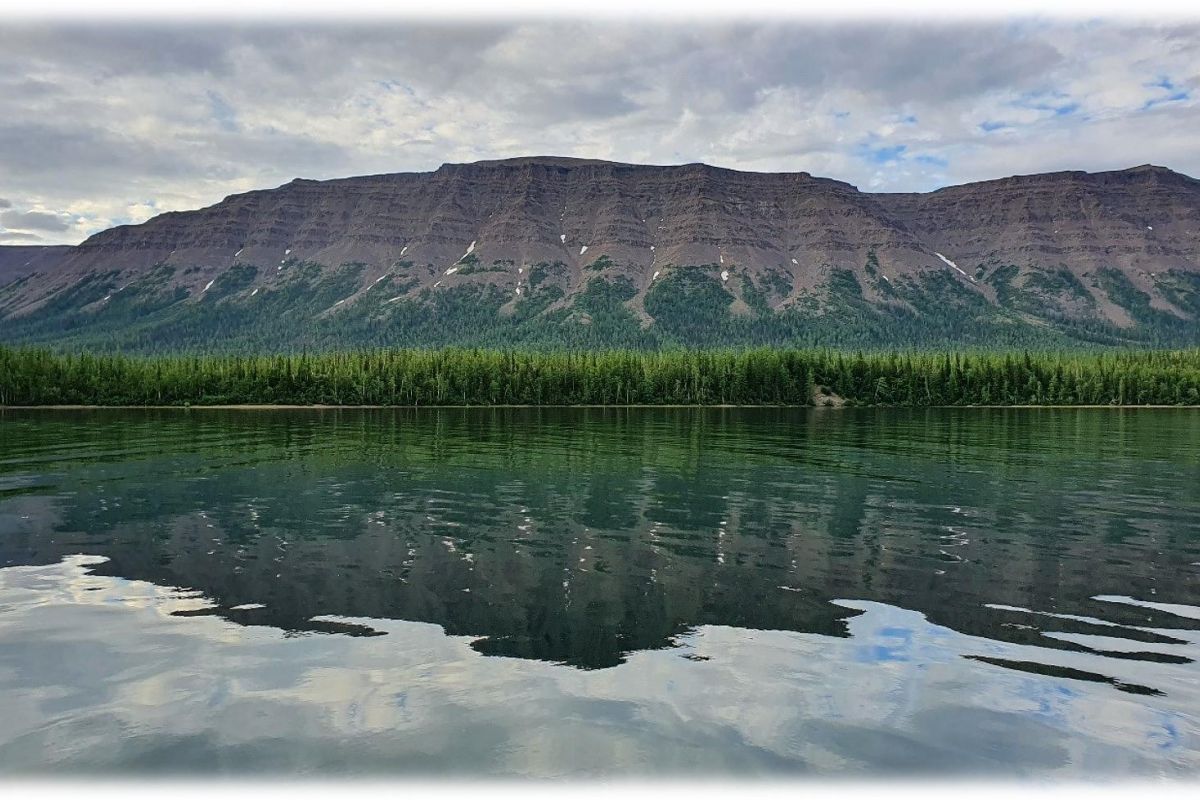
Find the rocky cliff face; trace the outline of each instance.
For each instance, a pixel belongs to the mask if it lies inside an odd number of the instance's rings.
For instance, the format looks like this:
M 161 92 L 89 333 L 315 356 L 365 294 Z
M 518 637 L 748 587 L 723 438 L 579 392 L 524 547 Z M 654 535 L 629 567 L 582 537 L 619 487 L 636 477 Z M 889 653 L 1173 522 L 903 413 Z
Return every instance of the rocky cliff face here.
M 1196 268 L 1200 245 L 1200 182 L 1162 167 L 1144 166 L 1122 171 L 1101 173 L 1068 172 L 1016 177 L 946 188 L 926 194 L 877 195 L 880 201 L 923 241 L 968 263 L 1023 263 L 1048 266 L 1065 265 L 1077 271 L 1109 267 Z
M 916 194 L 865 194 L 849 184 L 799 173 L 746 173 L 701 165 L 647 166 L 562 158 L 523 158 L 443 166 L 434 172 L 369 176 L 326 181 L 296 180 L 278 188 L 236 195 L 203 210 L 163 214 L 141 225 L 112 228 L 40 263 L 19 283 L 0 290 L 0 315 L 19 320 L 60 308 L 68 295 L 81 312 L 99 313 L 115 293 L 150 280 L 179 303 L 199 303 L 216 284 L 230 303 L 281 290 L 303 268 L 309 280 L 353 267 L 354 275 L 335 305 L 315 311 L 327 315 L 353 309 L 384 281 L 391 301 L 436 303 L 438 294 L 473 288 L 504 299 L 500 312 L 514 314 L 539 291 L 555 290 L 537 313 L 569 307 L 598 280 L 621 287 L 621 303 L 646 326 L 655 322 L 646 305 L 655 284 L 689 268 L 727 295 L 732 316 L 804 310 L 819 315 L 839 289 L 889 313 L 919 316 L 932 284 L 956 295 L 955 303 L 986 303 L 1021 324 L 1080 322 L 1131 330 L 1149 321 L 1186 331 L 1200 312 L 1200 182 L 1157 166 L 1102 173 L 1067 172 L 1013 177 Z M 0 283 L 14 277 L 0 266 Z M 78 291 L 88 281 L 96 291 Z

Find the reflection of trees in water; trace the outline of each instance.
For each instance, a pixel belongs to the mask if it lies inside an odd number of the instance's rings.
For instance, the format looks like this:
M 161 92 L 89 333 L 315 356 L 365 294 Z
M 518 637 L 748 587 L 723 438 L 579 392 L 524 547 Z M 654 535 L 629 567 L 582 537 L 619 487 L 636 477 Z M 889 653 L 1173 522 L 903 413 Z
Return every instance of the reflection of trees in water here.
M 872 599 L 920 611 L 939 624 L 995 639 L 1079 649 L 1081 645 L 1052 641 L 984 603 L 1062 610 L 1089 608 L 1089 597 L 1106 592 L 1195 598 L 1186 578 L 1197 545 L 1186 536 L 1200 499 L 1179 473 L 1195 465 L 1198 435 L 1153 414 L 1134 419 L 1114 411 L 867 411 L 684 409 L 458 409 L 300 412 L 101 412 L 23 416 L 5 431 L 13 454 L 3 470 L 44 471 L 43 478 L 9 504 L 54 492 L 61 521 L 35 520 L 0 540 L 3 560 L 42 561 L 81 551 L 110 557 L 102 573 L 200 589 L 223 607 L 263 602 L 265 609 L 220 612 L 239 622 L 312 631 L 314 615 L 408 619 L 441 624 L 449 633 L 487 637 L 474 645 L 483 652 L 601 667 L 618 663 L 626 652 L 664 646 L 692 625 L 709 624 L 845 635 L 844 618 L 857 612 L 828 603 L 835 598 Z M 1044 617 L 1037 627 L 1097 632 L 1084 623 Z M 1105 607 L 1097 616 L 1145 623 L 1145 614 Z M 1154 497 L 1182 497 L 1182 503 L 1154 511 Z

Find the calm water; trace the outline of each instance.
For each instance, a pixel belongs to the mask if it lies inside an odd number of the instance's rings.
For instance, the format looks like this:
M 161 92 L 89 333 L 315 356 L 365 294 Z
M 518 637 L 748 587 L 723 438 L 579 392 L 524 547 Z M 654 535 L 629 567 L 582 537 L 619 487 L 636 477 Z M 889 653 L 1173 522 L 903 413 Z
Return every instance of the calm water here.
M 1145 775 L 1200 775 L 1200 412 L 1193 410 L 747 410 L 510 409 L 394 411 L 0 411 L 0 772 L 238 772 L 502 774 L 534 776 L 685 774 Z

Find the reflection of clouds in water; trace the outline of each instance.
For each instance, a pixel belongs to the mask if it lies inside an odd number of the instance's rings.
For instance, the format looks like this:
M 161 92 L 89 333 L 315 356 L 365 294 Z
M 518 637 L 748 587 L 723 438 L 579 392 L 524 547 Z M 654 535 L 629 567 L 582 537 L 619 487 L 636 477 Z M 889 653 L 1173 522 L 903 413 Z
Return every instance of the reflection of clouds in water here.
M 117 605 L 127 608 L 146 609 L 167 617 L 179 612 L 211 607 L 212 603 L 195 591 L 163 586 L 141 581 L 116 581 L 91 574 L 89 568 L 108 561 L 107 557 L 83 555 L 69 556 L 61 564 L 38 567 L 24 567 L 6 570 L 0 583 L 7 599 L 6 611 L 39 606 L 86 605 Z
M 680 636 L 674 649 L 635 652 L 620 667 L 587 671 L 522 659 L 482 656 L 470 647 L 470 637 L 447 637 L 437 625 L 345 618 L 387 633 L 374 639 L 320 634 L 286 637 L 274 628 L 240 626 L 218 617 L 175 617 L 171 613 L 207 607 L 205 599 L 149 583 L 90 575 L 95 558 L 72 557 L 60 565 L 0 569 L 0 706 L 6 723 L 0 734 L 0 763 L 7 768 L 46 769 L 56 762 L 76 768 L 407 770 L 545 775 L 659 771 L 818 770 L 1110 773 L 1194 771 L 1200 764 L 1193 710 L 1198 694 L 1181 665 L 1136 663 L 1139 680 L 1167 691 L 1165 697 L 1130 696 L 1101 685 L 1023 673 L 962 658 L 982 654 L 1095 668 L 1099 656 L 988 641 L 929 623 L 921 614 L 874 602 L 838 601 L 863 613 L 848 620 L 851 638 L 706 625 Z M 1103 659 L 1109 674 L 1123 666 Z

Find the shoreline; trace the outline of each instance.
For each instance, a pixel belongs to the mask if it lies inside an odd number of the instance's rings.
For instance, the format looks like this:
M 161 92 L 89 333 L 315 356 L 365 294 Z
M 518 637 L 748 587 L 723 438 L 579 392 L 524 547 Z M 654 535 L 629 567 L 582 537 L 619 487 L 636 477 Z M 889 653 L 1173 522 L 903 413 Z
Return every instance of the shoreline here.
M 957 409 L 995 410 L 1000 409 L 1103 409 L 1120 410 L 1143 409 L 1200 409 L 1200 405 L 1147 404 L 1143 405 L 1084 404 L 964 405 L 936 405 L 920 406 L 898 405 L 838 405 L 754 404 L 515 404 L 469 405 L 462 404 L 424 405 L 241 404 L 143 405 L 108 405 L 64 404 L 60 405 L 0 405 L 0 412 L 27 410 L 175 410 L 183 411 L 202 410 L 377 410 L 400 409 L 408 410 L 429 409 L 708 409 L 803 409 L 822 410 L 893 409 L 936 409 L 940 410 Z

